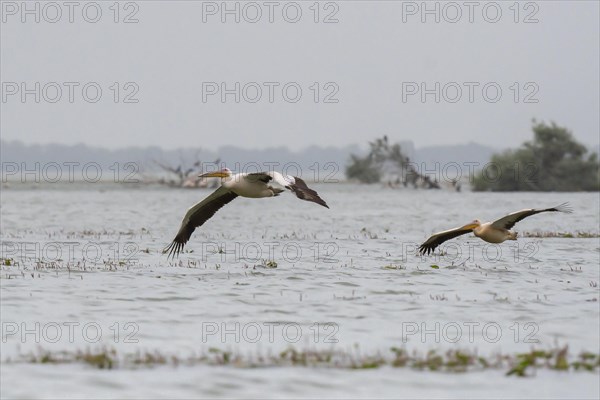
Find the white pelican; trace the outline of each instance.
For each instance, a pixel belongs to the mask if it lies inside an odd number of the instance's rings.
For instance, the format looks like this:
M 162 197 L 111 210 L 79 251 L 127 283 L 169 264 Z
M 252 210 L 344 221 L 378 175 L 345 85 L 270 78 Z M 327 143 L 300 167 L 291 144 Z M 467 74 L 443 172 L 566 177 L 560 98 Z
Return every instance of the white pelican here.
M 473 232 L 475 236 L 489 243 L 501 243 L 507 240 L 517 240 L 517 232 L 511 232 L 510 230 L 516 223 L 529 216 L 544 212 L 560 212 L 571 213 L 572 211 L 567 202 L 555 207 L 544 209 L 526 209 L 512 213 L 495 221 L 483 223 L 477 219 L 466 225 L 452 229 L 436 233 L 427 239 L 419 248 L 419 253 L 423 255 L 432 253 L 436 247 L 446 241 L 461 235 Z
M 287 175 L 285 177 L 277 172 L 242 173 L 234 174 L 227 167 L 219 171 L 206 173 L 199 176 L 201 178 L 216 177 L 221 178 L 221 186 L 214 192 L 203 200 L 191 207 L 187 212 L 184 217 L 179 230 L 174 240 L 163 252 L 169 252 L 169 256 L 178 256 L 196 228 L 202 225 L 215 214 L 218 210 L 238 196 L 252 198 L 274 197 L 282 193 L 284 189 L 270 186 L 269 182 L 273 182 L 284 188 L 288 189 L 300 199 L 310 201 L 329 208 L 325 201 L 300 178 Z

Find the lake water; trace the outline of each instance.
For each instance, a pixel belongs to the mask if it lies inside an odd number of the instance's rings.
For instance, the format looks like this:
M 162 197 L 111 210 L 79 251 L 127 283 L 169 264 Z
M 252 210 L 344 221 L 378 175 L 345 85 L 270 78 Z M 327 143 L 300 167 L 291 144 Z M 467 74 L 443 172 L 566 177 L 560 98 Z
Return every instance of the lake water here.
M 394 346 L 417 351 L 463 349 L 489 355 L 568 345 L 570 353 L 599 352 L 600 300 L 600 197 L 598 193 L 485 193 L 403 190 L 344 184 L 314 186 L 331 208 L 327 209 L 287 194 L 271 199 L 235 199 L 193 234 L 184 254 L 174 262 L 160 252 L 173 239 L 185 210 L 211 191 L 101 186 L 2 190 L 1 217 L 2 258 L 12 260 L 1 269 L 2 371 L 1 398 L 102 397 L 311 397 L 544 398 L 599 398 L 599 372 L 563 372 L 541 369 L 528 378 L 505 377 L 505 370 L 446 373 L 388 367 L 364 370 L 299 367 L 240 368 L 235 366 L 183 365 L 99 370 L 79 362 L 59 365 L 14 362 L 30 352 L 92 349 L 107 345 L 121 354 L 152 350 L 183 357 L 215 347 L 242 355 L 275 354 L 287 348 L 339 349 L 357 354 L 387 353 Z M 572 214 L 544 213 L 523 220 L 514 227 L 522 236 L 517 242 L 489 245 L 468 234 L 445 244 L 443 256 L 419 257 L 414 249 L 432 233 L 464 224 L 476 218 L 489 221 L 522 208 L 555 206 L 567 200 L 575 210 Z M 576 237 L 551 237 L 563 232 Z

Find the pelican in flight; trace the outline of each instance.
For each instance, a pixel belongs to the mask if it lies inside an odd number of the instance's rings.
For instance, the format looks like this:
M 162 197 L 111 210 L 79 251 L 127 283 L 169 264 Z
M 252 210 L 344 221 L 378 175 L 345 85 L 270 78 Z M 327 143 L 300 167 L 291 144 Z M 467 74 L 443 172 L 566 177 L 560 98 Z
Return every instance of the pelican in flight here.
M 187 212 L 184 217 L 179 230 L 173 241 L 163 252 L 169 252 L 169 256 L 178 256 L 196 228 L 202 225 L 209 219 L 221 208 L 239 196 L 250 198 L 274 197 L 288 189 L 300 199 L 313 202 L 325 207 L 329 208 L 325 201 L 313 190 L 309 188 L 301 178 L 288 175 L 284 176 L 277 172 L 240 173 L 234 174 L 227 167 L 219 171 L 206 173 L 198 176 L 202 178 L 216 177 L 221 179 L 221 186 L 214 192 L 203 200 L 191 207 Z M 268 183 L 275 183 L 283 188 L 274 187 Z
M 418 250 L 421 255 L 425 254 L 427 255 L 433 252 L 442 243 L 458 236 L 473 232 L 475 236 L 489 243 L 501 243 L 507 240 L 517 240 L 517 232 L 511 232 L 510 229 L 518 222 L 529 216 L 544 212 L 560 212 L 571 213 L 572 211 L 567 202 L 555 207 L 543 209 L 526 209 L 509 214 L 495 221 L 483 223 L 477 219 L 466 225 L 452 229 L 436 233 L 431 236 L 420 246 Z

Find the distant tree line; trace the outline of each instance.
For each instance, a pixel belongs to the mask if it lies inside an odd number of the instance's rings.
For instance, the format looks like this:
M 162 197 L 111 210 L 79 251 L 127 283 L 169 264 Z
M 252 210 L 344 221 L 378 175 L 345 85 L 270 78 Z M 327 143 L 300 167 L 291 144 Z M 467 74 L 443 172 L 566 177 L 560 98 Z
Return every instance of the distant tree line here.
M 582 144 L 576 141 L 570 131 L 553 123 L 548 125 L 543 122 L 539 123 L 534 122 L 532 129 L 534 134 L 533 140 L 524 143 L 521 147 L 493 155 L 490 163 L 473 179 L 472 188 L 476 191 L 595 191 L 600 190 L 600 166 L 596 152 L 589 154 L 588 149 Z

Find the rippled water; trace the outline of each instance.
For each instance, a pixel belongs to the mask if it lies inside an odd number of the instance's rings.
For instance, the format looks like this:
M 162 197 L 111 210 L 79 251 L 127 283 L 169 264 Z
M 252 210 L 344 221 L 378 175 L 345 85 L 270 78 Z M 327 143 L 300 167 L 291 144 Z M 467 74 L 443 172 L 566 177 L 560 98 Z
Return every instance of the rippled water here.
M 179 261 L 169 261 L 160 251 L 173 238 L 185 210 L 210 191 L 117 188 L 52 190 L 3 190 L 1 210 L 2 258 L 11 258 L 16 265 L 3 265 L 1 274 L 2 364 L 2 397 L 261 397 L 482 397 L 599 397 L 598 373 L 538 371 L 534 378 L 508 378 L 499 370 L 454 374 L 387 368 L 359 370 L 290 367 L 250 369 L 201 365 L 99 371 L 83 364 L 51 365 L 3 362 L 33 351 L 93 348 L 104 344 L 124 353 L 147 350 L 182 356 L 213 347 L 243 354 L 275 354 L 291 345 L 321 349 L 337 348 L 360 353 L 386 352 L 393 346 L 414 350 L 475 349 L 481 354 L 508 353 L 568 344 L 571 352 L 599 351 L 600 203 L 599 193 L 515 193 L 501 194 L 435 191 L 392 190 L 373 186 L 323 185 L 315 187 L 332 209 L 301 201 L 288 194 L 274 199 L 236 199 L 195 232 Z M 431 233 L 479 219 L 491 220 L 521 208 L 554 206 L 568 200 L 576 211 L 572 214 L 544 213 L 521 221 L 514 229 L 528 237 L 498 245 L 486 245 L 470 235 L 447 243 L 444 256 L 422 257 L 415 255 L 415 247 Z M 557 232 L 575 234 L 582 232 L 594 237 L 535 237 Z

